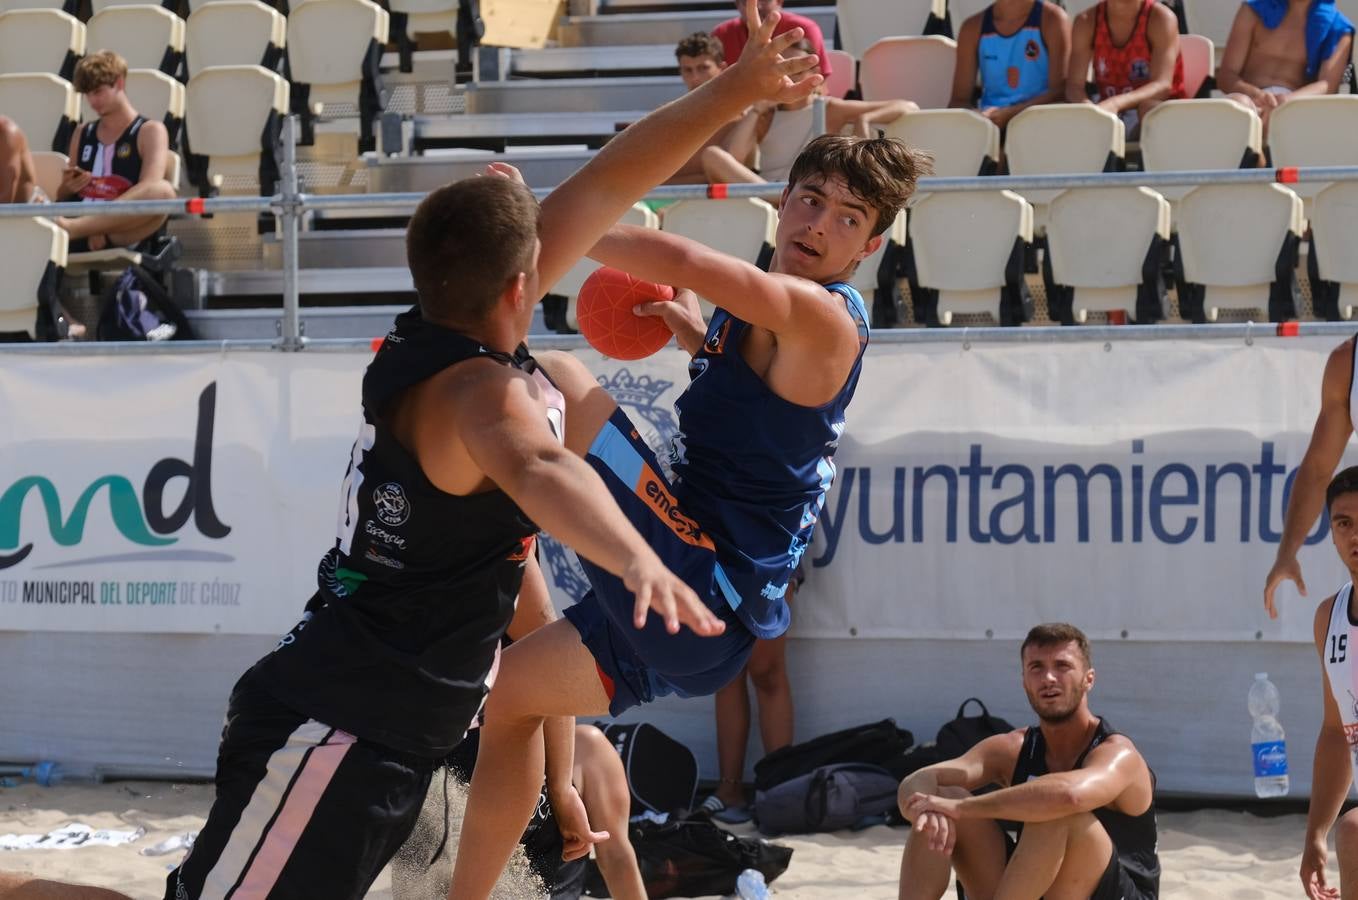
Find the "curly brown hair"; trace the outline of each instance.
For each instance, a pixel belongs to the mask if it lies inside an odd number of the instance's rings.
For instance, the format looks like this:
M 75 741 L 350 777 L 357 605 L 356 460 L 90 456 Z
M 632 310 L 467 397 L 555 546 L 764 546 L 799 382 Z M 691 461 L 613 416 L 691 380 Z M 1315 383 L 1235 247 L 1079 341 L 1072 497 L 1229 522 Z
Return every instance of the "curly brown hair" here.
M 101 50 L 85 56 L 76 66 L 73 77 L 73 86 L 78 93 L 87 94 L 103 86 L 111 86 L 127 76 L 128 66 L 123 57 L 111 50 Z
M 723 46 L 719 40 L 705 32 L 697 32 L 680 40 L 675 49 L 676 60 L 680 57 L 699 58 L 705 56 L 710 57 L 719 65 L 725 62 Z

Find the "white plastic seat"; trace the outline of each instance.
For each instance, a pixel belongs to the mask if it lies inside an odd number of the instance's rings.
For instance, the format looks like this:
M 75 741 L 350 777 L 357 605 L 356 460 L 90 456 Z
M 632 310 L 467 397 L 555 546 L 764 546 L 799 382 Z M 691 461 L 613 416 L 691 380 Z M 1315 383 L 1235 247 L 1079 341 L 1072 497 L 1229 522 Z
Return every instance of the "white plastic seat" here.
M 406 18 L 406 34 L 411 37 L 420 34 L 456 34 L 458 0 L 391 0 L 387 7 L 392 14 L 404 14 Z
M 1310 221 L 1314 241 L 1313 248 L 1319 278 L 1338 285 L 1337 310 L 1340 317 L 1347 320 L 1353 318 L 1358 310 L 1358 253 L 1353 253 L 1353 237 L 1358 231 L 1358 182 L 1338 182 L 1327 187 L 1316 195 L 1312 205 L 1313 215 Z M 1313 297 L 1318 286 L 1312 282 Z
M 149 6 L 163 8 L 167 8 L 165 3 L 160 0 L 91 0 L 91 15 L 96 15 L 105 9 L 115 6 Z M 177 7 L 177 2 L 173 5 Z
M 982 12 L 993 3 L 993 0 L 948 0 L 948 10 L 952 28 L 953 36 L 956 37 L 965 21 L 972 16 Z
M 190 81 L 187 90 L 186 127 L 193 154 L 208 157 L 206 178 L 219 187 L 225 176 L 254 177 L 258 176 L 265 140 L 273 140 L 265 132 L 274 132 L 288 108 L 289 83 L 276 73 L 259 66 L 221 66 L 204 69 Z M 273 189 L 268 185 L 260 185 L 267 192 Z
M 862 54 L 859 77 L 864 99 L 870 101 L 893 99 L 911 100 L 924 109 L 945 109 L 950 102 L 954 69 L 956 62 L 956 44 L 952 39 L 939 36 L 888 37 L 876 42 Z
M 1203 314 L 1208 321 L 1215 321 L 1221 309 L 1269 309 L 1270 288 L 1278 275 L 1280 253 L 1292 246 L 1290 267 L 1295 265 L 1295 247 L 1306 227 L 1301 199 L 1284 185 L 1271 184 L 1202 185 L 1186 195 L 1179 205 L 1179 250 L 1185 282 L 1204 287 Z
M 1184 87 L 1188 98 L 1196 97 L 1206 79 L 1212 76 L 1215 70 L 1215 46 L 1209 38 L 1195 34 L 1180 34 L 1180 54 L 1184 67 Z
M 286 19 L 274 9 L 256 0 L 220 0 L 202 6 L 191 14 L 186 25 L 186 59 L 190 78 L 207 67 L 225 65 L 260 65 L 274 70 L 286 44 Z
M 892 244 L 899 248 L 903 248 L 907 239 L 907 214 L 903 209 L 882 235 L 883 239 L 878 249 L 862 261 L 848 281 L 864 298 L 869 311 L 873 306 L 873 298 L 878 285 L 878 277 L 883 259 Z
M 682 200 L 664 209 L 661 221 L 661 230 L 684 236 L 729 255 L 753 264 L 773 249 L 778 218 L 776 208 L 758 198 L 733 198 L 724 200 L 708 199 Z M 705 316 L 710 314 L 713 305 L 705 298 L 701 298 Z
M 994 123 L 973 110 L 959 109 L 937 109 L 912 112 L 884 126 L 886 136 L 900 139 L 911 146 L 926 151 L 933 156 L 934 175 L 941 177 L 971 177 L 992 172 L 998 163 L 1001 143 L 1000 130 Z
M 1277 167 L 1358 166 L 1358 94 L 1298 97 L 1274 110 L 1270 119 L 1268 143 L 1273 164 Z M 1303 199 L 1309 217 L 1311 201 L 1328 183 L 1302 182 L 1290 186 Z
M 30 150 L 30 154 L 34 164 L 36 179 L 38 185 L 50 200 L 56 198 L 63 175 L 63 171 L 70 161 L 65 153 L 49 150 Z
M 1052 104 L 1029 107 L 1010 121 L 1005 141 L 1005 150 L 1011 175 L 1097 173 L 1106 171 L 1125 155 L 1125 127 L 1120 117 L 1091 104 Z M 1047 206 L 1060 191 L 1026 191 L 1024 196 L 1034 206 L 1034 224 L 1039 233 L 1045 230 Z
M 26 332 L 30 337 L 34 336 L 39 306 L 52 300 L 67 260 L 68 237 L 65 231 L 47 218 L 0 218 L 0 271 L 4 271 L 6 289 L 0 293 L 0 332 Z
M 1160 250 L 1170 238 L 1170 205 L 1161 195 L 1145 187 L 1066 190 L 1050 204 L 1047 236 L 1054 283 L 1073 289 L 1071 307 L 1076 321 L 1085 322 L 1089 311 L 1124 310 L 1129 319 L 1138 319 L 1138 294 L 1144 283 L 1147 290 L 1158 290 Z M 1154 303 L 1162 315 L 1161 302 Z
M 16 10 L 47 9 L 59 10 L 74 14 L 73 10 L 76 5 L 68 0 L 0 0 L 0 12 L 6 12 Z
M 588 258 L 582 258 L 550 289 L 552 294 L 566 297 L 568 301 L 566 320 L 571 329 L 578 330 L 578 320 L 576 314 L 576 306 L 579 290 L 586 278 L 600 267 L 600 263 Z M 654 211 L 644 204 L 636 203 L 618 220 L 620 224 L 632 225 L 654 229 L 659 228 L 659 218 Z
M 1149 171 L 1187 171 L 1231 169 L 1255 165 L 1262 151 L 1262 125 L 1259 116 L 1252 110 L 1224 98 L 1165 101 L 1149 111 L 1142 124 L 1140 142 L 1144 170 Z M 1156 189 L 1176 208 L 1171 210 L 1177 216 L 1177 203 L 1193 188 L 1189 186 L 1164 186 Z
M 1210 40 L 1217 49 L 1224 49 L 1232 24 L 1241 4 L 1224 0 L 1183 0 L 1186 26 L 1190 33 L 1202 35 Z
M 29 73 L 50 73 L 69 79 L 79 58 L 84 55 L 86 44 L 86 28 L 77 18 L 57 9 L 17 9 L 0 14 L 0 74 Z
M 113 50 L 125 59 L 129 68 L 156 69 L 172 75 L 177 73 L 185 42 L 185 22 L 175 14 L 159 6 L 145 5 L 117 5 L 105 7 L 93 15 L 87 24 L 88 44 L 92 48 Z
M 27 137 L 30 148 L 55 150 L 63 152 L 69 149 L 69 137 L 79 117 L 78 96 L 67 80 L 51 74 L 28 73 L 0 75 L 0 110 L 17 123 Z
M 828 49 L 826 53 L 830 59 L 833 74 L 827 79 L 825 87 L 828 96 L 843 99 L 847 93 L 856 87 L 857 77 L 857 61 L 854 56 L 843 50 Z
M 946 12 L 944 0 L 893 0 L 887 3 L 880 0 L 838 0 L 836 12 L 840 42 L 844 50 L 859 58 L 880 38 L 922 35 L 931 16 L 941 20 Z
M 910 208 L 909 233 L 914 253 L 914 266 L 918 286 L 937 293 L 937 318 L 942 325 L 951 324 L 954 314 L 989 314 L 998 324 L 1013 316 L 1004 312 L 1005 292 L 1020 290 L 1022 283 L 1021 257 L 1017 266 L 1014 257 L 1033 237 L 1033 206 L 1011 191 L 931 193 Z M 923 299 L 917 295 L 914 300 L 917 306 Z
M 360 86 L 364 76 L 364 60 L 375 42 L 379 46 L 387 41 L 389 17 L 385 10 L 368 0 L 308 0 L 293 10 L 287 21 L 287 41 L 292 82 L 311 86 L 311 102 L 357 104 Z
M 1078 15 L 1087 9 L 1097 4 L 1098 0 L 1064 0 L 1064 7 L 1068 17 L 1072 20 Z
M 176 135 L 183 121 L 185 109 L 185 88 L 182 83 L 160 71 L 152 69 L 130 69 L 125 79 L 125 88 L 130 104 L 142 115 L 151 121 L 162 121 L 170 132 L 172 150 L 176 142 Z M 97 118 L 86 99 L 81 98 L 82 121 L 89 122 Z

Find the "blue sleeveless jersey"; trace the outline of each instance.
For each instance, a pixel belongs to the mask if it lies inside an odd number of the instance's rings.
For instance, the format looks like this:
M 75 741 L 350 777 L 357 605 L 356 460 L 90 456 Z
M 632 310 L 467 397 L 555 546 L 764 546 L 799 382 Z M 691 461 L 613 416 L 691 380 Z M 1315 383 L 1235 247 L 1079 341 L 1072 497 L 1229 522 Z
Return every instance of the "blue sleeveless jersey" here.
M 719 562 L 715 578 L 727 602 L 756 638 L 774 638 L 785 632 L 791 619 L 785 599 L 787 584 L 808 545 L 835 475 L 833 457 L 844 429 L 845 413 L 856 388 L 869 335 L 868 317 L 862 296 L 848 284 L 836 283 L 825 287 L 842 298 L 859 328 L 860 350 L 847 380 L 836 397 L 822 407 L 803 407 L 777 396 L 747 364 L 738 350 L 749 324 L 718 308 L 712 318 L 701 350 L 690 363 L 691 383 L 676 403 L 680 432 L 673 440 L 671 459 L 679 502 L 715 544 Z

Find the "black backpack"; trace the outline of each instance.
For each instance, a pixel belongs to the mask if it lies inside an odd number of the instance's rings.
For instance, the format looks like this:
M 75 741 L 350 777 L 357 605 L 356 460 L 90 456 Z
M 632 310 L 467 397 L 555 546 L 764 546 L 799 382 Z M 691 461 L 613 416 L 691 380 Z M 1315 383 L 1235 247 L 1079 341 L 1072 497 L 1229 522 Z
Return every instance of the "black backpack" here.
M 985 705 L 979 698 L 971 697 L 964 701 L 959 708 L 956 717 L 941 727 L 936 740 L 938 760 L 947 760 L 959 757 L 986 738 L 1015 730 L 1013 726 L 1002 718 L 990 715 Z M 965 710 L 972 702 L 981 708 L 980 716 L 965 716 Z
M 884 821 L 887 814 L 895 808 L 899 779 L 880 766 L 856 763 L 822 766 L 810 773 L 757 792 L 754 813 L 761 832 L 771 834 L 826 832 Z
M 888 718 L 877 722 L 845 729 L 773 751 L 754 765 L 756 790 L 766 791 L 774 786 L 808 774 L 823 766 L 846 763 L 860 763 L 880 766 L 894 773 L 897 763 L 913 743 L 913 735 L 907 730 L 897 727 L 893 719 Z
M 103 341 L 129 341 L 188 340 L 196 337 L 187 319 L 155 276 L 139 265 L 131 264 L 117 280 L 104 289 L 101 298 L 100 314 L 96 332 L 97 339 Z
M 689 748 L 649 723 L 612 724 L 596 723 L 621 756 L 632 796 L 631 817 L 647 812 L 672 813 L 689 810 L 693 806 L 698 783 L 698 768 L 695 756 Z
M 793 849 L 761 839 L 737 837 L 706 819 L 672 819 L 663 825 L 644 820 L 631 825 L 630 836 L 648 898 L 727 896 L 735 893 L 738 875 L 747 868 L 762 872 L 766 883 L 771 883 L 788 868 Z M 592 897 L 610 896 L 595 863 L 591 861 L 585 883 L 585 892 Z

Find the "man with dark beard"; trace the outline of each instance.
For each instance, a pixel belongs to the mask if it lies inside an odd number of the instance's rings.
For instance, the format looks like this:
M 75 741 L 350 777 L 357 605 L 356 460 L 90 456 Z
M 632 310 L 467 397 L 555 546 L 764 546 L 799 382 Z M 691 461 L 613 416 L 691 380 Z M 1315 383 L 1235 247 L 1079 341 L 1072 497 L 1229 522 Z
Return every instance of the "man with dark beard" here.
M 1152 900 L 1158 896 L 1160 869 L 1157 856 L 1153 774 L 1131 741 L 1089 710 L 1086 696 L 1096 682 L 1086 636 L 1069 624 L 1044 624 L 1031 629 L 1021 647 L 1023 686 L 1040 724 L 983 740 L 961 757 L 922 769 L 904 780 L 899 791 L 900 810 L 913 826 L 903 854 L 899 892 L 900 900 L 939 900 L 948 889 L 954 869 L 969 900 L 1035 900 L 1040 897 L 1100 900 Z M 970 793 L 992 783 L 1002 788 L 979 796 Z M 1011 838 L 1004 828 L 1017 828 L 1017 838 Z

